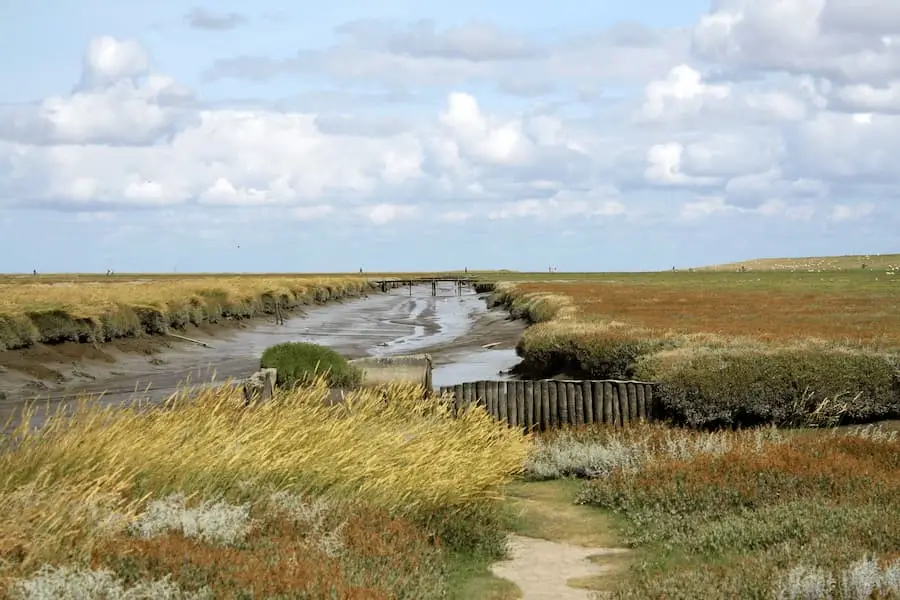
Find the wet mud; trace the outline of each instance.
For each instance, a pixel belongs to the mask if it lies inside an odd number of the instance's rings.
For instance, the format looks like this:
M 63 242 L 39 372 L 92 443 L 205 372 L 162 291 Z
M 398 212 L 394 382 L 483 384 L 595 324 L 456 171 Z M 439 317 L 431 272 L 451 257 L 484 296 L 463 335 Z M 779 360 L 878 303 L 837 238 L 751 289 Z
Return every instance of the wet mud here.
M 94 347 L 85 344 L 55 347 L 40 346 L 0 356 L 0 419 L 6 419 L 28 401 L 37 401 L 48 407 L 82 394 L 102 394 L 105 403 L 121 403 L 136 399 L 158 402 L 186 385 L 207 385 L 245 377 L 258 368 L 260 356 L 267 346 L 286 341 L 303 341 L 326 345 L 351 358 L 429 352 L 434 360 L 433 387 L 480 379 L 497 379 L 519 362 L 513 350 L 526 325 L 520 321 L 512 321 L 502 309 L 488 309 L 483 297 L 466 288 L 459 297 L 454 286 L 445 283 L 432 298 L 430 285 L 402 289 L 312 308 L 305 314 L 289 317 L 283 325 L 259 320 L 227 327 L 209 327 L 184 333 L 207 347 L 170 337 L 130 340 Z

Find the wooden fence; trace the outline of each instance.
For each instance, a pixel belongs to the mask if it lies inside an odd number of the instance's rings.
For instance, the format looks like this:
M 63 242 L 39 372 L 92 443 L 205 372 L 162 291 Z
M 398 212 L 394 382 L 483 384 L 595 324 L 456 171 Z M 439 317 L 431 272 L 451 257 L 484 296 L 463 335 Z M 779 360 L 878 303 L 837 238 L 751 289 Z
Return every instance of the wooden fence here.
M 454 411 L 473 404 L 484 406 L 488 413 L 511 427 L 543 431 L 565 425 L 581 425 L 598 423 L 622 425 L 637 421 L 654 419 L 658 412 L 654 397 L 655 383 L 632 381 L 603 380 L 567 381 L 557 380 L 540 380 L 536 381 L 479 381 L 441 387 L 439 393 L 453 395 Z

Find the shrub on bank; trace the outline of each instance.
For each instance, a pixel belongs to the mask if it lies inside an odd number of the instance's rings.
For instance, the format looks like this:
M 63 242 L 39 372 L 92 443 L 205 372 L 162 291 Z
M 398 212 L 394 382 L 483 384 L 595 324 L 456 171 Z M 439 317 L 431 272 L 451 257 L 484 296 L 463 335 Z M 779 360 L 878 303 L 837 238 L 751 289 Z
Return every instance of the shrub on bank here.
M 308 385 L 321 376 L 331 387 L 352 389 L 361 386 L 363 375 L 362 370 L 348 362 L 346 358 L 330 348 L 314 344 L 295 342 L 286 342 L 267 348 L 264 352 L 260 362 L 261 368 L 277 368 L 277 385 L 292 387 L 298 385 Z
M 212 277 L 173 279 L 139 282 L 117 280 L 108 282 L 88 281 L 69 284 L 21 283 L 0 284 L 0 351 L 23 348 L 39 343 L 53 344 L 64 342 L 98 343 L 120 338 L 164 334 L 170 329 L 182 329 L 192 324 L 215 323 L 231 319 L 243 319 L 275 312 L 276 302 L 283 310 L 344 297 L 358 296 L 371 286 L 366 280 L 357 278 L 332 279 L 331 278 L 248 277 Z
M 640 379 L 660 381 L 659 400 L 665 414 L 679 423 L 694 427 L 745 426 L 767 423 L 789 426 L 806 425 L 821 426 L 878 420 L 900 415 L 900 372 L 896 356 L 822 348 L 786 348 L 766 351 L 745 349 L 727 352 L 708 352 L 689 354 L 673 364 L 650 356 L 636 366 L 636 374 Z

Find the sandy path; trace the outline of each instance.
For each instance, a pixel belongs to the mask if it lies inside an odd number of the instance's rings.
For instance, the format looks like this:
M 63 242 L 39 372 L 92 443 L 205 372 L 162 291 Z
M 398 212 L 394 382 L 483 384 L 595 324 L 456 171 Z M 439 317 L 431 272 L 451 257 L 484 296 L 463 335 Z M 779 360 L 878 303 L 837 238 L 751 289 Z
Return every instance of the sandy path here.
M 496 563 L 490 569 L 495 576 L 514 582 L 522 590 L 523 600 L 588 600 L 592 598 L 603 597 L 601 593 L 570 587 L 566 584 L 569 580 L 600 575 L 608 571 L 604 566 L 592 563 L 588 557 L 599 555 L 615 555 L 629 552 L 625 549 L 609 548 L 591 548 L 511 534 L 509 542 L 510 559 Z

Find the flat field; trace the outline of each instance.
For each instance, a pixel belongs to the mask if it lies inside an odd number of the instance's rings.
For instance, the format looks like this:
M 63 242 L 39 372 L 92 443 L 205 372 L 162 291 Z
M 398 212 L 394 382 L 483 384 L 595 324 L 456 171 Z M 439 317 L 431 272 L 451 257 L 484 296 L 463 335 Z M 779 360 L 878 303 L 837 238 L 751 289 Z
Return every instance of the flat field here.
M 888 267 L 846 270 L 690 271 L 619 274 L 510 274 L 496 287 L 495 298 L 517 315 L 535 321 L 518 346 L 523 372 L 543 377 L 560 375 L 601 379 L 637 378 L 661 383 L 666 410 L 683 423 L 696 426 L 749 425 L 764 422 L 788 423 L 803 413 L 829 414 L 842 420 L 861 421 L 897 417 L 900 406 L 900 273 Z
M 585 321 L 621 321 L 633 326 L 661 332 L 704 333 L 726 336 L 748 336 L 758 340 L 779 341 L 816 338 L 849 344 L 900 347 L 900 274 L 895 276 L 873 270 L 856 270 L 839 272 L 678 272 L 674 273 L 583 275 L 571 280 L 522 281 L 517 287 L 524 293 L 545 293 L 565 296 L 573 301 L 579 319 Z

